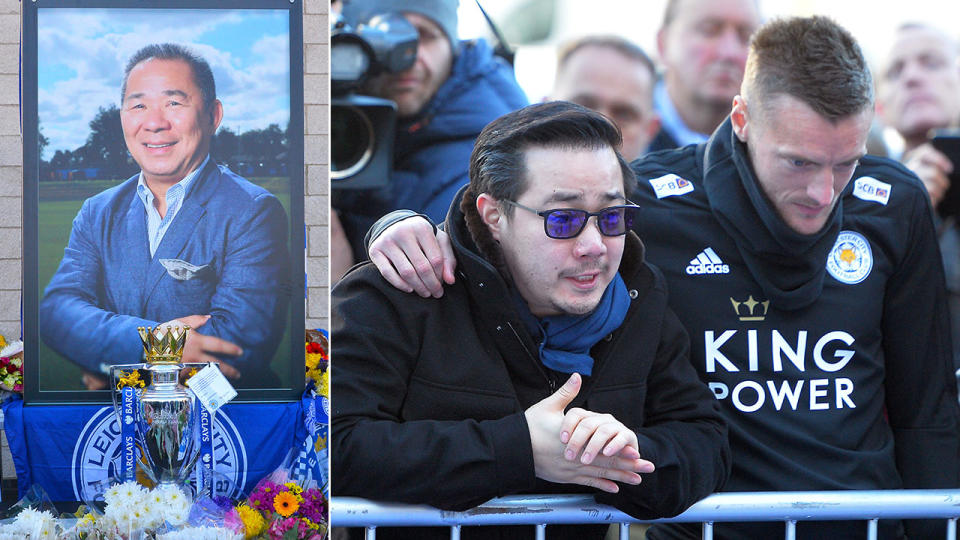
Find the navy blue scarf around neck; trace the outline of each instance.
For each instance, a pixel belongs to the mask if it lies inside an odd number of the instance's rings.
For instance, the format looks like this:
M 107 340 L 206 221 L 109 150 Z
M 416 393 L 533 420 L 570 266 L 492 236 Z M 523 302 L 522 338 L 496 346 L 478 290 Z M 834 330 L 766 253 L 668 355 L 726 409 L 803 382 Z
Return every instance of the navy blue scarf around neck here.
M 539 322 L 544 337 L 539 350 L 541 360 L 546 367 L 562 373 L 579 373 L 585 376 L 591 376 L 594 360 L 589 354 L 591 348 L 608 334 L 621 326 L 629 308 L 630 300 L 626 286 L 618 271 L 606 289 L 597 307 L 587 315 L 562 315 L 542 317 Z

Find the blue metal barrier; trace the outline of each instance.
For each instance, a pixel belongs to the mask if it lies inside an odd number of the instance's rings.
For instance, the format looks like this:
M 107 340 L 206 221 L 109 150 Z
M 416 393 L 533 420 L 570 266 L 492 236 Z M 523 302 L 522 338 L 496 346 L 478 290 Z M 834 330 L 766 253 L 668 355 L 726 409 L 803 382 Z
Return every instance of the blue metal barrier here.
M 445 511 L 428 506 L 379 503 L 357 498 L 335 497 L 331 498 L 331 523 L 333 527 L 365 527 L 367 540 L 375 539 L 376 527 L 389 526 L 428 526 L 451 527 L 451 540 L 460 540 L 460 526 L 535 525 L 536 540 L 544 540 L 547 525 L 580 523 L 587 524 L 619 524 L 620 540 L 627 540 L 630 523 L 676 522 L 703 522 L 703 539 L 713 539 L 713 524 L 718 522 L 781 521 L 785 523 L 785 539 L 795 540 L 797 521 L 864 520 L 869 539 L 876 540 L 878 519 L 907 519 L 928 518 L 945 519 L 945 539 L 956 540 L 957 520 L 960 516 L 960 490 L 880 490 L 864 491 L 726 493 L 713 494 L 691 506 L 687 511 L 673 518 L 649 521 L 635 519 L 612 507 L 599 504 L 589 495 L 536 495 L 495 498 L 475 508 L 461 512 Z

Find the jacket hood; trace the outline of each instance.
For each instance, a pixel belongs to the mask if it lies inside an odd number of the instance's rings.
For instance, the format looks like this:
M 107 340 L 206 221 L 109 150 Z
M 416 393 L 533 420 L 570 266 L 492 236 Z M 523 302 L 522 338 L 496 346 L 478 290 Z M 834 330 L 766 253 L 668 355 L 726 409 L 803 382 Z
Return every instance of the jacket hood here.
M 517 84 L 511 67 L 500 58 L 495 56 L 489 44 L 483 39 L 461 42 L 460 52 L 454 59 L 450 75 L 419 115 L 398 123 L 396 146 L 396 154 L 401 155 L 435 143 L 461 137 L 473 139 L 491 119 L 488 110 L 510 111 L 526 105 L 528 100 Z
M 746 145 L 735 136 L 729 116 L 708 141 L 698 148 L 698 159 L 702 159 L 704 164 L 703 184 L 714 215 L 724 229 L 734 240 L 749 270 L 766 295 L 778 308 L 790 310 L 806 307 L 813 303 L 821 293 L 826 272 L 827 257 L 838 236 L 842 220 L 842 196 L 837 202 L 825 225 L 819 232 L 809 235 L 800 234 L 787 225 L 762 191 L 749 162 Z

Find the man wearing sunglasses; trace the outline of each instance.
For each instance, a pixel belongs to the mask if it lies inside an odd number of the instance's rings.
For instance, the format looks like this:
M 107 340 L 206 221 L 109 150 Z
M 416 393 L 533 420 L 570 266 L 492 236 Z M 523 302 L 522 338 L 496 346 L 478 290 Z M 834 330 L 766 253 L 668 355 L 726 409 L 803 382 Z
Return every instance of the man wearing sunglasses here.
M 644 262 L 643 245 L 630 229 L 639 209 L 626 200 L 626 182 L 633 174 L 617 150 L 621 134 L 604 116 L 570 102 L 533 105 L 495 120 L 481 132 L 471 158 L 470 181 L 451 206 L 446 220 L 461 277 L 440 300 L 427 300 L 398 291 L 369 263 L 352 269 L 332 290 L 334 376 L 332 426 L 332 483 L 335 495 L 431 505 L 460 511 L 499 496 L 520 493 L 590 492 L 599 500 L 643 519 L 674 515 L 717 488 L 726 478 L 730 456 L 716 403 L 689 363 L 687 335 L 669 308 L 662 275 Z M 603 538 L 607 526 L 562 526 L 548 532 L 551 538 Z M 400 537 L 425 538 L 449 533 L 406 529 L 395 531 Z M 473 533 L 499 536 L 503 531 L 481 528 Z M 529 538 L 529 527 L 514 532 Z
M 947 299 L 928 195 L 916 177 L 896 162 L 864 155 L 873 109 L 873 83 L 866 61 L 851 34 L 825 17 L 778 19 L 762 26 L 752 39 L 740 94 L 734 98 L 730 115 L 706 143 L 648 155 L 632 164 L 637 180 L 634 198 L 643 209 L 635 228 L 647 244 L 649 257 L 663 272 L 670 287 L 670 302 L 691 335 L 693 367 L 714 393 L 729 424 L 734 463 L 725 491 L 793 491 L 957 488 L 960 484 L 960 411 L 953 374 Z M 879 538 L 929 538 L 943 536 L 943 521 L 879 521 Z M 797 538 L 862 538 L 864 522 L 799 522 Z M 718 525 L 714 534 L 726 540 L 782 537 L 782 523 Z M 653 526 L 647 538 L 698 538 L 699 527 L 692 525 Z M 443 261 L 429 228 L 420 222 L 420 258 Z M 402 277 L 419 264 L 393 256 L 387 279 Z M 416 260 L 404 234 L 393 241 Z M 453 268 L 444 266 L 442 279 L 451 281 Z M 443 291 L 425 287 L 420 294 L 436 295 Z M 435 272 L 420 275 L 439 284 Z M 407 219 L 400 230 L 422 220 Z

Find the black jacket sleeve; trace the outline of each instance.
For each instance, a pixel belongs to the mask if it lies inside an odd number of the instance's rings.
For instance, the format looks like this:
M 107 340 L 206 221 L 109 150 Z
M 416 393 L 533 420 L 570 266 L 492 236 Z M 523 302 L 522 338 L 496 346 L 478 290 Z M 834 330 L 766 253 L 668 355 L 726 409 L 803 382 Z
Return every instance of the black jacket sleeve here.
M 372 224 L 366 233 L 363 241 L 365 258 L 369 258 L 369 251 L 371 243 L 379 237 L 386 229 L 399 222 L 412 217 L 420 217 L 426 220 L 433 227 L 435 235 L 437 230 L 437 225 L 433 223 L 429 216 L 412 210 L 400 209 L 391 212 L 385 215 Z
M 332 490 L 336 496 L 352 496 L 414 504 L 428 504 L 442 509 L 463 510 L 485 502 L 491 498 L 534 488 L 535 477 L 530 440 L 523 411 L 490 420 L 437 420 L 404 418 L 404 405 L 426 333 L 456 292 L 450 292 L 442 299 L 423 299 L 397 291 L 380 277 L 371 263 L 357 268 L 334 288 L 332 294 L 332 423 Z
M 886 377 L 886 407 L 895 442 L 896 461 L 905 489 L 957 488 L 960 483 L 960 415 L 955 377 L 953 373 L 949 317 L 944 277 L 928 200 L 925 192 L 914 198 L 912 217 L 909 222 L 910 239 L 905 248 L 906 254 L 887 285 L 882 324 Z M 906 521 L 907 531 L 911 538 L 942 536 L 942 521 Z
M 636 428 L 642 457 L 653 462 L 656 468 L 653 473 L 644 475 L 641 484 L 634 486 L 621 484 L 619 494 L 598 492 L 595 497 L 598 502 L 611 505 L 637 518 L 650 519 L 677 515 L 697 501 L 721 488 L 729 475 L 731 466 L 731 455 L 727 439 L 727 426 L 720 414 L 716 399 L 698 377 L 689 359 L 689 338 L 673 311 L 667 308 L 664 315 L 656 357 L 648 375 L 646 396 L 643 407 L 645 417 L 642 426 Z

